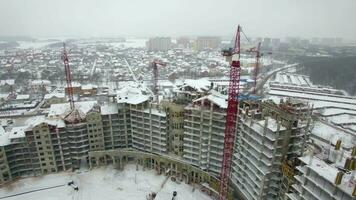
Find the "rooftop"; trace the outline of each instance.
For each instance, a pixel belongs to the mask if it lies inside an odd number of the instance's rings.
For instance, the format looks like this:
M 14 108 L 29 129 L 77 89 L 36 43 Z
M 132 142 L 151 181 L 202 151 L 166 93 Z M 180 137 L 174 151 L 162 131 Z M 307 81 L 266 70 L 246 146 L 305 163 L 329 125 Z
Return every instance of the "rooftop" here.
M 213 103 L 221 108 L 226 109 L 227 107 L 227 96 L 213 90 L 211 90 L 209 95 L 202 97 L 198 99 L 194 100 L 194 102 L 205 100 L 205 99 Z
M 48 116 L 51 117 L 59 117 L 63 118 L 70 113 L 71 109 L 70 108 L 70 104 L 68 103 L 63 103 L 59 104 L 53 104 L 50 106 Z M 83 102 L 75 102 L 75 107 L 82 115 L 86 115 L 97 103 L 97 101 L 85 101 Z M 84 117 L 86 116 L 82 116 L 80 117 Z
M 308 156 L 303 157 L 299 158 L 302 162 L 306 164 L 308 168 L 312 169 L 313 171 L 322 177 L 326 180 L 333 184 L 339 171 L 337 168 L 324 162 L 316 157 Z M 352 177 L 351 174 L 345 174 L 343 177 L 340 185 L 336 186 L 351 196 L 356 183 L 356 177 Z
M 149 95 L 145 94 L 144 93 L 143 89 L 145 89 L 138 86 L 128 86 L 124 87 L 118 91 L 117 92 L 117 103 L 126 103 L 136 105 L 144 102 L 148 100 L 149 100 Z
M 102 115 L 106 115 L 117 114 L 118 112 L 118 105 L 115 103 L 108 103 L 110 104 L 105 104 L 101 106 L 101 113 Z

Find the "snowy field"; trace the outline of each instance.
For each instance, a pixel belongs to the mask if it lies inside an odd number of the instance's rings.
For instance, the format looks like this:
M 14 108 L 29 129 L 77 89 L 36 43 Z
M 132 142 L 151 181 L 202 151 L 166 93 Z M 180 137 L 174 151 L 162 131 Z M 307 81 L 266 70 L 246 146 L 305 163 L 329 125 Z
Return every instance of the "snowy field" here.
M 184 183 L 173 182 L 170 178 L 165 182 L 167 177 L 162 175 L 157 175 L 155 171 L 151 170 L 141 171 L 143 170 L 136 171 L 135 165 L 127 165 L 124 171 L 119 171 L 110 166 L 92 170 L 92 171 L 80 173 L 64 173 L 54 174 L 38 177 L 25 178 L 0 189 L 0 198 L 7 196 L 26 192 L 39 189 L 58 186 L 56 188 L 29 193 L 3 199 L 12 200 L 98 200 L 146 200 L 146 196 L 152 192 L 157 192 L 156 200 L 171 200 L 173 191 L 177 191 L 177 200 L 211 200 L 212 198 L 200 191 Z M 72 187 L 66 184 L 72 179 L 79 188 L 79 192 L 75 191 Z

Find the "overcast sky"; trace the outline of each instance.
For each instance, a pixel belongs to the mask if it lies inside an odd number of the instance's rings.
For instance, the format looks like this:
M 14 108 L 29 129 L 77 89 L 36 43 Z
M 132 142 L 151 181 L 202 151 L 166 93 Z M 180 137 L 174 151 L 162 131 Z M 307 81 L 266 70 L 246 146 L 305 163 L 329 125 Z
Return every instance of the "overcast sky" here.
M 356 39 L 356 0 L 0 0 L 0 35 L 22 35 L 38 37 L 45 37 L 76 36 L 80 37 L 99 36 L 137 36 L 141 37 L 154 36 L 176 36 L 185 35 L 189 36 L 204 35 L 232 35 L 237 25 L 241 24 L 248 36 L 277 37 L 297 36 L 302 37 L 339 37 L 351 39 Z

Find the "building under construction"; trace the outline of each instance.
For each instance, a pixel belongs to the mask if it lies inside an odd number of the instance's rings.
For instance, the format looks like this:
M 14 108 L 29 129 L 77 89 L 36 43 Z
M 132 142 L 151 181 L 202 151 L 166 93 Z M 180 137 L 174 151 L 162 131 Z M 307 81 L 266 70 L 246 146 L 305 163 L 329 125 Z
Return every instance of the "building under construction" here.
M 277 105 L 270 101 L 258 102 L 248 101 L 242 103 L 240 108 L 238 132 L 235 148 L 233 167 L 232 180 L 237 187 L 244 199 L 284 199 L 284 195 L 288 192 L 290 187 L 294 180 L 293 176 L 297 158 L 303 155 L 308 137 L 308 129 L 311 118 L 311 109 L 306 104 L 295 102 L 287 102 Z
M 152 99 L 153 94 L 146 87 L 139 83 L 125 86 L 117 90 L 112 102 L 102 105 L 95 101 L 74 102 L 68 60 L 65 60 L 68 87 L 69 103 L 59 103 L 48 101 L 47 115 L 31 117 L 21 126 L 15 124 L 0 128 L 0 185 L 4 184 L 25 176 L 39 175 L 88 167 L 92 168 L 110 164 L 121 170 L 126 163 L 135 163 L 149 169 L 154 169 L 159 173 L 193 185 L 206 192 L 214 198 L 218 197 L 223 200 L 242 199 L 252 200 L 263 199 L 312 199 L 306 179 L 310 179 L 310 172 L 303 170 L 308 161 L 303 157 L 309 140 L 309 128 L 311 121 L 311 108 L 308 104 L 293 100 L 282 101 L 277 104 L 267 100 L 246 100 L 239 102 L 239 61 L 232 61 L 234 81 L 230 81 L 234 86 L 228 88 L 228 95 L 218 92 L 209 80 L 185 80 L 183 84 L 175 88 L 174 97 L 159 102 L 159 95 L 156 90 Z M 338 189 L 340 180 L 329 186 L 340 200 L 355 198 L 355 153 L 353 152 L 347 168 L 353 173 L 350 177 L 351 186 L 346 190 Z M 348 194 L 353 186 L 353 193 Z M 299 180 L 302 175 L 304 181 Z M 334 194 L 328 199 L 333 199 Z
M 195 183 L 203 190 L 214 196 L 218 196 L 219 181 L 218 176 L 221 168 L 226 110 L 226 96 L 213 90 L 201 91 L 198 98 L 188 103 L 179 100 L 163 101 L 159 104 L 153 103 L 141 88 L 124 88 L 118 91 L 115 102 L 99 106 L 96 101 L 76 102 L 72 112 L 69 104 L 51 104 L 47 117 L 34 117 L 29 119 L 23 127 L 6 127 L 0 130 L 1 143 L 0 154 L 1 174 L 0 179 L 2 184 L 9 182 L 26 175 L 38 175 L 75 169 L 85 166 L 93 167 L 112 163 L 120 168 L 127 162 L 133 162 L 154 169 L 163 174 L 171 176 L 188 183 Z M 285 199 L 295 192 L 293 184 L 298 183 L 295 175 L 301 170 L 297 167 L 303 164 L 298 157 L 302 156 L 308 140 L 308 129 L 311 111 L 308 105 L 300 102 L 290 101 L 277 104 L 267 101 L 242 101 L 239 107 L 239 115 L 233 159 L 231 181 L 228 199 Z M 195 89 L 192 93 L 197 94 Z

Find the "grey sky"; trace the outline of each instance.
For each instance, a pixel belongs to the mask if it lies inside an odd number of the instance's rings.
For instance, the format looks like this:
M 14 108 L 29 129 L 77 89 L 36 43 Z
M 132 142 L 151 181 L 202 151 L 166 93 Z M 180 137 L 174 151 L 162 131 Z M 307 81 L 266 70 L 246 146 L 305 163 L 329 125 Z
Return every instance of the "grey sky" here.
M 239 22 L 249 36 L 278 37 L 294 36 L 307 37 L 341 37 L 351 39 L 356 39 L 356 27 L 355 23 L 356 15 L 356 0 L 219 0 L 0 0 L 0 35 L 57 36 L 144 36 L 169 36 L 192 35 L 231 35 Z

